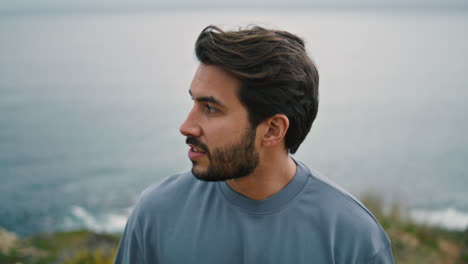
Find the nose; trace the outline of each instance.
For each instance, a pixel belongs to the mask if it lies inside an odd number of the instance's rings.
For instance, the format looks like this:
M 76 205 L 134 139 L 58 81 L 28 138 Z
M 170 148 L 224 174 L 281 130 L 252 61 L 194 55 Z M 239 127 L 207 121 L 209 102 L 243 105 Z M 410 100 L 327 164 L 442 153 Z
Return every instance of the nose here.
M 199 124 L 195 112 L 193 108 L 185 120 L 181 125 L 179 129 L 180 133 L 185 136 L 190 136 L 199 137 L 201 134 L 201 129 Z

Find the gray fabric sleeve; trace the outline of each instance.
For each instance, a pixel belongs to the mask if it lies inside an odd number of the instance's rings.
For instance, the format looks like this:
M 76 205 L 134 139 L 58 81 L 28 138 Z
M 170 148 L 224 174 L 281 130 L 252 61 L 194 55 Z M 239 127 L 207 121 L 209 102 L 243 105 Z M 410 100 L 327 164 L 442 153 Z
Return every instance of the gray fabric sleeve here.
M 132 215 L 129 219 L 127 223 L 123 234 L 120 241 L 114 261 L 114 264 L 142 264 L 146 263 L 144 260 L 141 248 L 141 236 L 138 235 L 142 233 L 141 232 L 135 218 L 135 215 Z
M 390 246 L 387 246 L 378 251 L 375 255 L 371 257 L 368 263 L 371 264 L 392 264 L 395 262 L 394 261 L 391 248 Z

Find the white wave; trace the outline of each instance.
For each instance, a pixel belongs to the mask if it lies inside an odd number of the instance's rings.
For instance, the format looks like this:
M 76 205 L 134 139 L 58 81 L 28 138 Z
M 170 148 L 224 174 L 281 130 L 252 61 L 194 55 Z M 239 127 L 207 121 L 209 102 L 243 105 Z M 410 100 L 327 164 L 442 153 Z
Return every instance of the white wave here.
M 119 214 L 111 213 L 99 215 L 95 216 L 82 207 L 78 206 L 71 206 L 71 217 L 67 217 L 64 221 L 64 225 L 67 229 L 71 229 L 84 228 L 99 232 L 108 232 L 112 233 L 116 232 L 120 232 L 124 229 L 130 210 L 125 210 L 125 214 Z
M 441 210 L 433 210 L 419 209 L 415 209 L 410 212 L 412 219 L 418 223 L 424 224 L 432 226 L 437 226 L 442 227 L 453 230 L 464 230 L 468 228 L 468 213 L 460 211 L 452 207 Z
M 105 221 L 106 225 L 103 229 L 103 231 L 110 232 L 122 232 L 126 224 L 128 216 L 126 215 L 110 214 L 105 217 Z
M 73 206 L 71 210 L 73 215 L 81 221 L 85 226 L 86 227 L 94 230 L 96 229 L 100 229 L 100 226 L 92 215 L 87 211 L 83 208 L 79 206 Z

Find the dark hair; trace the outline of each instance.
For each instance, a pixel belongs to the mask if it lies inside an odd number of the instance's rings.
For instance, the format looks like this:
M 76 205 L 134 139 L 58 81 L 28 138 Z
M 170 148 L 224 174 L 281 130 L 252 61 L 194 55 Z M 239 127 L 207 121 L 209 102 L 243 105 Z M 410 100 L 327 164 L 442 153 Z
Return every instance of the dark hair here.
M 309 132 L 318 110 L 318 89 L 319 77 L 316 67 L 307 54 L 303 40 L 297 36 L 285 31 L 271 30 L 256 26 L 234 31 L 224 31 L 215 26 L 210 25 L 201 32 L 195 44 L 196 56 L 202 64 L 217 66 L 241 81 L 239 99 L 249 112 L 249 120 L 254 128 L 264 120 L 276 114 L 283 114 L 288 117 L 290 125 L 285 137 L 285 145 L 290 153 L 295 153 Z

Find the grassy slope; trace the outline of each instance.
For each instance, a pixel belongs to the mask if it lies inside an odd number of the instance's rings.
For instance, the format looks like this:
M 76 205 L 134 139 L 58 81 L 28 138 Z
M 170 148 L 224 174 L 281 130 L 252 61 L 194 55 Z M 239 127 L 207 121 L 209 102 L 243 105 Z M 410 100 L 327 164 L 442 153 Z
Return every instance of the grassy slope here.
M 84 230 L 79 231 L 65 232 L 59 232 L 51 234 L 42 234 L 23 240 L 16 240 L 16 245 L 5 252 L 0 253 L 0 263 L 11 264 L 17 263 L 48 264 L 60 263 L 67 264 L 104 264 L 111 263 L 115 252 L 115 248 L 119 241 L 119 237 L 115 235 L 105 234 L 98 234 Z
M 461 264 L 468 263 L 468 228 L 464 231 L 450 231 L 439 228 L 416 224 L 409 219 L 407 211 L 402 207 L 401 203 L 394 203 L 387 212 L 383 212 L 384 204 L 378 195 L 368 193 L 361 198 L 362 202 L 368 207 L 377 218 L 387 233 L 392 243 L 393 252 L 395 259 L 395 263 L 402 264 L 414 264 L 423 263 L 428 264 L 433 263 L 452 264 Z

